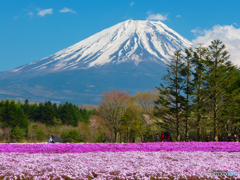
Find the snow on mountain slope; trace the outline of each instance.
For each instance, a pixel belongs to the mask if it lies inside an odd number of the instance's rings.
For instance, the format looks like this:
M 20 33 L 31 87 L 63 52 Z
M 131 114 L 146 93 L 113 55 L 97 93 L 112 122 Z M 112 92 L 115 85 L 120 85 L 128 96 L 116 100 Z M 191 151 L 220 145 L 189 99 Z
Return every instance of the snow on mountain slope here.
M 161 22 L 159 21 L 143 21 L 127 20 L 102 31 L 76 44 L 38 61 L 10 70 L 8 72 L 24 72 L 39 71 L 50 72 L 70 70 L 83 69 L 111 64 L 118 64 L 124 62 L 128 62 L 132 61 L 137 66 L 142 61 L 147 61 L 155 62 L 159 64 L 163 64 L 168 63 L 175 50 L 183 49 L 191 46 L 191 42 L 184 38 Z

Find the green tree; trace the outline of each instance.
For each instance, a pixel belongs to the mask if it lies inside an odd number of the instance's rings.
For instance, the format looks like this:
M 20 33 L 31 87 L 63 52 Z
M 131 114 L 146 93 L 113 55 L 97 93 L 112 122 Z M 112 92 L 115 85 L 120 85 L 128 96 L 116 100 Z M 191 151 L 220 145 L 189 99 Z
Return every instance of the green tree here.
M 205 90 L 206 86 L 206 82 L 204 78 L 205 76 L 206 71 L 208 68 L 205 60 L 208 53 L 208 49 L 202 46 L 204 45 L 200 43 L 193 53 L 192 61 L 194 65 L 194 71 L 193 73 L 194 77 L 193 81 L 194 85 L 194 95 L 193 99 L 194 105 L 193 103 L 193 108 L 196 109 L 197 121 L 197 137 L 199 142 L 201 139 L 201 122 L 202 116 L 206 108 L 204 105 L 204 101 L 206 98 L 206 92 Z
M 29 108 L 29 119 L 35 122 L 37 121 L 39 116 L 38 113 L 39 113 L 38 110 L 38 106 L 35 102 L 35 104 L 31 104 Z
M 183 110 L 184 111 L 183 114 L 185 118 L 185 140 L 186 142 L 189 138 L 189 119 L 191 111 L 192 105 L 191 101 L 193 93 L 193 89 L 192 74 L 191 68 L 193 67 L 191 59 L 192 59 L 192 50 L 185 49 L 185 53 L 187 54 L 186 59 L 185 57 L 186 63 L 183 67 L 181 73 L 182 76 L 184 81 L 183 87 L 183 91 L 185 95 L 184 97 Z
M 128 108 L 123 116 L 121 120 L 121 124 L 119 129 L 121 133 L 121 134 L 125 135 L 125 142 L 134 142 L 136 137 L 141 133 L 141 129 L 140 127 L 141 125 L 140 120 L 138 116 L 140 115 L 136 113 L 136 111 L 130 108 Z
M 15 104 L 15 101 L 8 102 L 10 101 L 8 100 L 6 100 L 2 105 L 1 112 L 2 120 L 4 124 L 4 126 L 12 128 L 12 129 L 18 126 L 19 128 L 24 129 L 27 134 L 28 128 L 28 122 L 25 115 L 23 110 L 21 106 Z
M 236 81 L 226 90 L 226 92 L 228 95 L 228 100 L 226 101 L 230 102 L 225 106 L 229 106 L 223 110 L 223 119 L 221 119 L 220 124 L 220 125 L 222 128 L 222 132 L 220 130 L 220 133 L 227 133 L 239 134 L 240 130 L 240 111 L 239 107 L 240 103 L 240 69 L 236 68 L 234 68 L 234 76 Z
M 218 142 L 218 125 L 222 115 L 223 110 L 227 108 L 228 110 L 228 106 L 225 106 L 228 104 L 229 94 L 225 90 L 232 86 L 232 84 L 236 82 L 236 81 L 233 75 L 234 73 L 234 67 L 230 61 L 228 61 L 229 57 L 227 50 L 225 50 L 225 45 L 219 40 L 214 40 L 209 47 L 209 51 L 210 51 L 209 55 L 207 57 L 207 63 L 209 67 L 205 76 L 209 93 L 208 97 L 209 99 L 208 103 L 209 103 L 213 106 L 212 110 L 214 127 L 214 140 Z
M 61 136 L 65 143 L 66 142 L 71 142 L 76 143 L 81 142 L 84 140 L 80 137 L 82 136 L 80 134 L 77 130 L 73 129 L 68 131 L 63 131 L 61 135 Z
M 28 99 L 26 99 L 23 105 L 22 106 L 22 107 L 27 118 L 29 118 L 30 114 L 30 105 Z
M 26 134 L 22 129 L 21 131 L 20 127 L 16 126 L 17 127 L 13 128 L 12 132 L 10 133 L 10 137 L 12 141 L 22 142 L 24 139 Z
M 46 137 L 45 133 L 42 129 L 38 129 L 36 133 L 37 140 L 42 140 L 46 139 Z
M 183 62 L 183 58 L 180 50 L 179 50 L 174 53 L 173 59 L 172 57 L 171 62 L 170 66 L 169 64 L 167 71 L 169 72 L 161 79 L 165 81 L 166 87 L 162 84 L 161 83 L 161 87 L 157 88 L 159 90 L 160 94 L 159 98 L 155 103 L 155 107 L 154 114 L 157 118 L 158 117 L 162 118 L 164 123 L 170 124 L 170 126 L 175 126 L 176 128 L 177 137 L 177 141 L 180 141 L 180 119 L 182 108 L 184 101 L 184 99 L 181 93 L 183 86 L 184 81 L 181 74 L 182 69 L 184 65 Z M 162 121 L 157 121 L 156 124 L 158 124 L 162 125 Z M 168 127 L 169 129 L 173 127 Z
M 17 121 L 19 123 L 14 124 L 16 125 L 23 129 L 24 129 L 26 134 L 28 133 L 28 124 L 29 124 L 25 114 L 22 108 L 20 106 L 17 110 L 17 115 L 16 113 L 17 117 L 16 115 Z
M 60 106 L 59 107 L 59 111 L 60 117 L 62 121 L 63 124 L 67 124 L 71 125 L 75 127 L 79 124 L 78 123 L 77 111 L 80 111 L 74 107 L 72 103 L 65 102 L 67 103 Z
M 61 125 L 62 123 L 61 119 L 59 118 L 54 117 L 53 120 L 53 125 L 57 127 Z

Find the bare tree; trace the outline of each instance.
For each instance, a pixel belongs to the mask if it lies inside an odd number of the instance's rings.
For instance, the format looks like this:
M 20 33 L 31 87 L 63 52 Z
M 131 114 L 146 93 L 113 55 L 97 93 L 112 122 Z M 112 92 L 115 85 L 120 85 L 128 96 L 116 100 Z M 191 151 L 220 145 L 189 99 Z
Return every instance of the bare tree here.
M 114 134 L 114 140 L 116 143 L 117 139 L 117 134 L 119 130 L 120 124 L 120 122 L 128 106 L 128 101 L 129 101 L 131 96 L 130 95 L 128 92 L 125 92 L 120 90 L 112 89 L 114 90 L 109 90 L 109 92 L 103 92 L 102 97 L 103 98 L 101 102 L 100 103 L 99 111 L 100 115 L 105 122 L 109 129 L 113 130 Z

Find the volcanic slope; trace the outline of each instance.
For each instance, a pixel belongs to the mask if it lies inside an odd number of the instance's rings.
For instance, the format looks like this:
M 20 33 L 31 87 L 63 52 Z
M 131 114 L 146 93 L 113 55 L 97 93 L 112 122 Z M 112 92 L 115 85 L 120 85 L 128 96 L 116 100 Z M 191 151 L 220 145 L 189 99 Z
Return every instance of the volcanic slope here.
M 0 73 L 0 98 L 27 98 L 31 101 L 43 101 L 48 100 L 62 102 L 68 101 L 77 104 L 97 104 L 101 98 L 102 91 L 115 88 L 127 90 L 131 93 L 152 89 L 159 85 L 161 77 L 166 71 L 166 64 L 168 64 L 171 57 L 176 50 L 182 49 L 192 46 L 190 42 L 168 27 L 160 21 L 142 21 L 128 20 L 121 23 L 117 24 L 71 46 L 47 57 L 37 61 L 6 71 Z

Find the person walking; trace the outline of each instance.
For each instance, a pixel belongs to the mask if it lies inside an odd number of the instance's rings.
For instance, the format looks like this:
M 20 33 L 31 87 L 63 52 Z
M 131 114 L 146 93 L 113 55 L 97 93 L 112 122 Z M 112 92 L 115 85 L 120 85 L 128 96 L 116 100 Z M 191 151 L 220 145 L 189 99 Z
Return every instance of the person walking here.
M 229 135 L 228 133 L 227 142 L 231 142 L 232 140 L 230 133 Z
M 170 133 L 170 142 L 173 142 L 172 135 Z
M 222 136 L 221 141 L 221 142 L 225 142 L 226 141 L 224 136 Z
M 210 142 L 210 136 L 207 136 L 206 141 L 206 142 Z
M 238 137 L 237 139 L 236 133 L 233 138 L 233 139 L 234 142 L 238 142 Z
M 164 133 L 162 131 L 161 138 L 161 142 L 164 142 Z
M 159 134 L 158 136 L 158 132 L 155 137 L 155 142 L 158 142 Z

